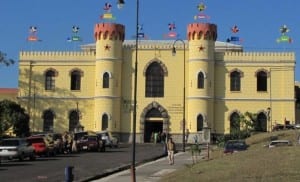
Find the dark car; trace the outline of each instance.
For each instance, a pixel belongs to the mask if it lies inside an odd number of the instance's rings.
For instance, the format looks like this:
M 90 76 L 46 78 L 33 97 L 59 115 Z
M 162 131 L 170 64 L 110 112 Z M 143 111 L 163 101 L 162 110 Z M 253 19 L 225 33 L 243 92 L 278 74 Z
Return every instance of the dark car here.
M 284 130 L 285 126 L 282 124 L 277 124 L 273 127 L 273 131 L 275 131 Z
M 237 151 L 242 151 L 247 150 L 248 146 L 244 140 L 230 140 L 225 143 L 224 152 L 225 154 L 239 152 Z
M 80 139 L 78 143 L 78 147 L 80 151 L 105 151 L 105 145 L 103 141 L 96 135 L 85 135 Z

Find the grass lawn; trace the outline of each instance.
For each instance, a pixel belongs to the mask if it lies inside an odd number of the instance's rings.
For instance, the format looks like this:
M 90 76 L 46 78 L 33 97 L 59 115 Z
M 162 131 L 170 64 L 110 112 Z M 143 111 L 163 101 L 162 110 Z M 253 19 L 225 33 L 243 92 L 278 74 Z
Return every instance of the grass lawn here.
M 254 181 L 267 182 L 293 182 L 300 181 L 300 145 L 298 144 L 297 137 L 300 132 L 299 130 L 288 130 L 284 131 L 280 131 L 269 133 L 256 134 L 247 139 L 246 142 L 249 146 L 248 150 L 232 154 L 223 155 L 223 148 L 214 148 L 210 155 L 212 160 L 203 160 L 194 165 L 188 165 L 185 169 L 174 172 L 164 177 L 161 181 L 184 182 L 197 182 L 201 181 L 206 182 L 216 182 L 220 181 L 225 182 L 250 182 Z M 263 146 L 269 143 L 271 136 L 276 136 L 280 139 L 288 139 L 293 142 L 293 146 L 277 147 L 269 149 L 269 148 Z

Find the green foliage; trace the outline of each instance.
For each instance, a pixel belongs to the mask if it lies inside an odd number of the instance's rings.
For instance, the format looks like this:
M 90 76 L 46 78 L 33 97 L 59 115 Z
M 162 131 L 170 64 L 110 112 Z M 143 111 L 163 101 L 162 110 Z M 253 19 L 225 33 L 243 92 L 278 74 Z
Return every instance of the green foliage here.
M 245 139 L 249 137 L 250 137 L 252 131 L 255 130 L 255 124 L 257 120 L 257 114 L 248 112 L 245 112 L 245 113 L 233 119 L 232 127 L 230 130 L 230 134 L 228 134 L 222 135 L 217 137 L 217 144 L 221 147 L 223 147 L 226 141 L 230 140 L 239 139 Z
M 3 64 L 6 66 L 8 66 L 14 64 L 15 61 L 11 59 L 8 59 L 6 58 L 6 54 L 0 51 L 0 65 Z
M 29 136 L 29 118 L 28 114 L 26 114 L 24 109 L 21 106 L 14 102 L 9 100 L 2 100 L 4 101 L 0 101 L 0 135 L 2 136 L 9 128 L 13 127 L 13 132 L 18 136 L 22 137 Z

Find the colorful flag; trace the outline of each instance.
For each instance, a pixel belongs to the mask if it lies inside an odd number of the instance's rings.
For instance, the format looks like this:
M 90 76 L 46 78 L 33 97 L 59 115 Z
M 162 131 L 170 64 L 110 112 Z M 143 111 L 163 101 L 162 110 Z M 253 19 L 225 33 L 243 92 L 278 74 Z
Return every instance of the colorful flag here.
M 200 19 L 210 19 L 210 16 L 207 15 L 203 13 L 206 9 L 206 5 L 202 2 L 201 3 L 197 5 L 197 9 L 199 12 L 199 14 L 195 15 L 194 18 L 195 20 Z
M 227 38 L 226 42 L 242 42 L 243 40 L 238 36 L 237 35 L 240 30 L 237 25 L 235 25 L 229 29 L 231 30 L 231 31 L 233 35 L 228 38 Z
M 81 37 L 78 35 L 80 27 L 79 29 L 79 27 L 74 25 L 72 28 L 72 36 L 67 38 L 67 41 L 70 42 L 82 41 Z
M 281 35 L 278 39 L 277 37 L 276 41 L 277 43 L 286 42 L 291 43 L 293 42 L 292 38 L 287 35 L 287 33 L 291 30 L 286 26 L 288 25 L 284 25 L 280 27 L 280 31 Z
M 174 38 L 178 37 L 178 35 L 175 31 L 176 27 L 175 23 L 169 23 L 168 25 L 169 33 L 164 35 L 164 38 Z
M 27 41 L 35 42 L 38 41 L 42 41 L 38 38 L 37 33 L 37 27 L 35 26 L 30 26 L 29 29 L 29 35 L 27 39 Z

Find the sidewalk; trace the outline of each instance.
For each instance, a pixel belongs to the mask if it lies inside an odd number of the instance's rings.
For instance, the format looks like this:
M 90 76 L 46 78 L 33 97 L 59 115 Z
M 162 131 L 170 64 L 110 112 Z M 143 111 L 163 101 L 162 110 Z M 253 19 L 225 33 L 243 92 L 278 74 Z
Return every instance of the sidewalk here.
M 164 157 L 160 159 L 150 162 L 144 164 L 136 167 L 136 181 L 141 182 L 153 182 L 158 181 L 161 177 L 180 169 L 184 168 L 186 165 L 190 165 L 194 162 L 192 160 L 191 153 L 188 151 L 184 152 L 180 152 L 175 154 L 175 164 L 173 165 L 169 165 L 167 157 Z M 97 180 L 92 181 L 94 182 L 130 182 L 132 181 L 131 176 L 131 172 L 130 170 L 126 170 L 121 172 L 113 174 L 104 178 L 99 179 Z M 198 158 L 198 160 L 201 160 L 204 154 L 202 151 L 201 154 Z

